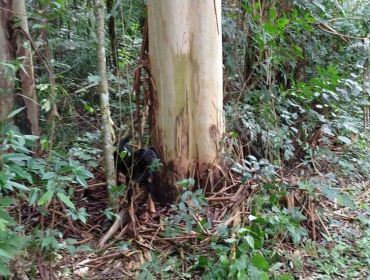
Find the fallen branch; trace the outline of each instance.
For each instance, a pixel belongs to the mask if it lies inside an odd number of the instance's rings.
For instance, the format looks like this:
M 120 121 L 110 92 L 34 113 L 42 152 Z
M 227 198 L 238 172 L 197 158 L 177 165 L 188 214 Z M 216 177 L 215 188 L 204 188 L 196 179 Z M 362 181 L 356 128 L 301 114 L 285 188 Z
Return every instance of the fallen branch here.
M 128 211 L 126 209 L 122 209 L 118 214 L 118 215 L 115 221 L 111 227 L 108 231 L 101 239 L 99 243 L 99 247 L 103 247 L 104 245 L 114 234 L 122 225 L 127 223 L 129 219 Z
M 129 257 L 139 251 L 128 252 L 126 251 L 120 251 L 118 252 L 117 252 L 105 255 L 92 259 L 90 259 L 82 261 L 76 265 L 77 267 L 82 266 L 83 266 L 100 261 L 105 260 L 111 259 L 122 256 Z

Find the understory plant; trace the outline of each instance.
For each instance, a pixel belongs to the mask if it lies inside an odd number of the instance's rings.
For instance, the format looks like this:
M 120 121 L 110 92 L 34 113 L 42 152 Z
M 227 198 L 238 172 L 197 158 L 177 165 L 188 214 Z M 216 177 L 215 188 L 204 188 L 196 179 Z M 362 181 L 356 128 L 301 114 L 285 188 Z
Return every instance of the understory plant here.
M 91 173 L 82 166 L 74 159 L 65 154 L 52 150 L 43 157 L 34 152 L 37 146 L 38 137 L 22 134 L 17 127 L 9 123 L 0 123 L 0 130 L 0 247 L 0 275 L 7 276 L 11 273 L 7 265 L 17 254 L 22 253 L 21 249 L 25 248 L 32 243 L 32 247 L 36 244 L 40 250 L 32 253 L 54 252 L 59 249 L 58 240 L 61 236 L 51 227 L 42 232 L 41 228 L 30 231 L 25 223 L 27 219 L 21 211 L 32 208 L 36 210 L 38 214 L 47 217 L 52 215 L 53 210 L 49 205 L 62 204 L 69 218 L 86 222 L 87 214 L 84 208 L 77 208 L 71 200 L 76 186 L 86 187 L 88 178 L 92 177 Z M 21 208 L 15 206 L 20 204 Z

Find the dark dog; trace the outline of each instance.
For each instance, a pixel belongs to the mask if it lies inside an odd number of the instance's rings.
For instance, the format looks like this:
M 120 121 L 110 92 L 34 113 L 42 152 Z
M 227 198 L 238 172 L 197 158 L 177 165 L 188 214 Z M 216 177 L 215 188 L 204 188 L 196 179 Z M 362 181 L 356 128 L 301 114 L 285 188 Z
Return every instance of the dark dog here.
M 129 136 L 120 140 L 118 147 L 118 154 L 116 151 L 114 156 L 116 161 L 117 171 L 117 177 L 120 172 L 125 175 L 126 181 L 126 185 L 129 185 L 130 181 L 134 181 L 140 185 L 146 187 L 152 195 L 154 191 L 153 178 L 156 166 L 160 162 L 156 152 L 153 148 L 144 148 L 133 151 L 128 144 L 129 140 Z

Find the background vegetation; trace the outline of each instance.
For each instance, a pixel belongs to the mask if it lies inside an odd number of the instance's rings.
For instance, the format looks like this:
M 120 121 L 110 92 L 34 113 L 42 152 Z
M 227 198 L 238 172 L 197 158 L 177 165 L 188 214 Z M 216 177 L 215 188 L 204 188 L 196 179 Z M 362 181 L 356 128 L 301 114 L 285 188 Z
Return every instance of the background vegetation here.
M 364 110 L 369 107 L 369 79 L 366 73 L 369 59 L 369 3 L 360 0 L 296 1 L 223 1 L 224 99 L 227 130 L 224 141 L 225 160 L 230 168 L 225 184 L 216 189 L 203 189 L 191 177 L 180 181 L 184 191 L 175 205 L 164 207 L 153 217 L 147 219 L 140 215 L 139 235 L 133 238 L 124 231 L 104 248 L 96 248 L 96 242 L 109 228 L 115 213 L 108 207 L 105 187 L 100 184 L 103 180 L 100 139 L 99 106 L 96 86 L 98 82 L 95 25 L 92 1 L 40 0 L 26 1 L 31 36 L 37 49 L 34 58 L 37 92 L 41 105 L 41 138 L 24 134 L 17 116 L 22 109 L 13 111 L 6 122 L 0 123 L 0 275 L 17 279 L 81 279 L 118 276 L 122 278 L 137 277 L 146 279 L 369 279 L 370 261 L 369 171 L 370 167 L 369 134 L 364 125 Z M 117 46 L 117 66 L 107 37 L 107 45 L 112 116 L 117 127 L 126 124 L 131 125 L 138 108 L 145 108 L 144 96 L 134 92 L 134 72 L 143 62 L 140 57 L 146 11 L 145 1 L 117 0 L 111 10 L 107 12 L 107 21 L 114 17 Z M 52 104 L 56 104 L 59 116 L 54 126 L 50 125 L 49 116 Z M 49 53 L 49 62 L 52 67 L 54 84 L 50 82 L 50 74 L 40 54 Z M 122 199 L 127 187 L 121 186 L 112 191 Z M 15 69 L 22 66 L 15 60 L 9 67 Z M 42 151 L 36 155 L 33 151 L 38 142 Z M 140 90 L 144 93 L 147 85 L 143 81 Z M 148 135 L 144 135 L 144 143 L 148 143 Z

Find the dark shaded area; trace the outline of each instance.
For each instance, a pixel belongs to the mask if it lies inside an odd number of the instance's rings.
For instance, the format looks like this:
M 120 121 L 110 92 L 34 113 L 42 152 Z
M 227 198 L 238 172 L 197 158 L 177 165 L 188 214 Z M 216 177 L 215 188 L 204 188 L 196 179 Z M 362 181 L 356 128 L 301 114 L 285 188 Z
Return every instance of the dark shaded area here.
M 134 181 L 140 185 L 147 188 L 150 193 L 154 193 L 154 187 L 153 182 L 155 171 L 155 166 L 156 162 L 160 162 L 156 152 L 153 147 L 139 149 L 134 152 L 128 144 L 131 137 L 127 137 L 120 140 L 118 147 L 118 152 L 119 153 L 115 152 L 114 157 L 116 161 L 117 173 L 117 181 L 119 181 L 118 178 L 119 173 L 121 173 L 125 176 L 126 180 L 126 185 L 130 186 L 129 185 L 130 181 Z

